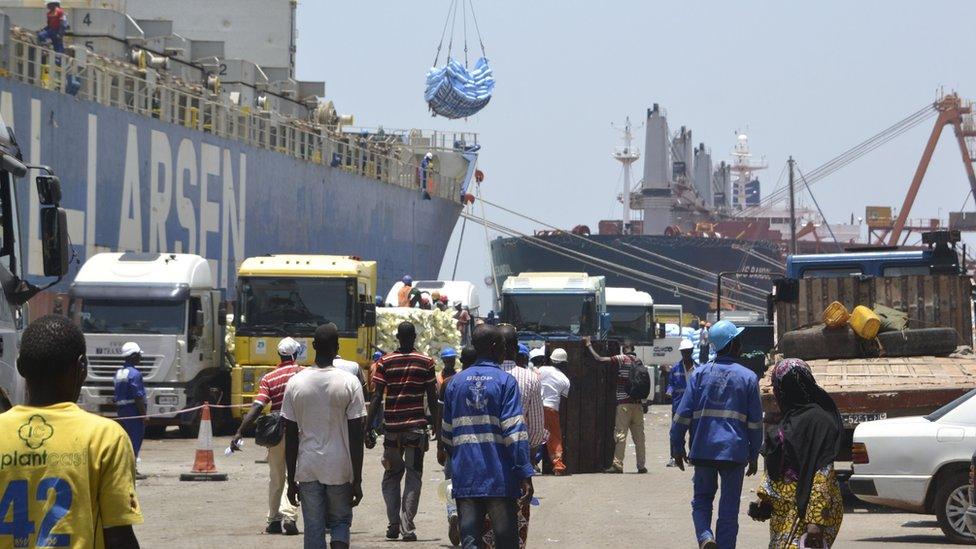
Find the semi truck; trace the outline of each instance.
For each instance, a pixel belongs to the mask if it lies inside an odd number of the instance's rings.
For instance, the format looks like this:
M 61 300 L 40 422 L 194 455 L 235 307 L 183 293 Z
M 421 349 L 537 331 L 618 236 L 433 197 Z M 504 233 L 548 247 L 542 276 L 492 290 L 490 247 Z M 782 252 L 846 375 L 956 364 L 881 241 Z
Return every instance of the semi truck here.
M 66 211 L 60 207 L 61 187 L 59 179 L 50 168 L 43 166 L 27 166 L 22 161 L 22 154 L 12 131 L 0 116 L 0 288 L 2 295 L 0 302 L 0 387 L 7 395 L 12 404 L 23 404 L 26 400 L 26 387 L 23 379 L 16 370 L 16 358 L 18 354 L 20 335 L 26 315 L 25 305 L 32 297 L 61 280 L 68 272 L 70 253 Z M 41 288 L 25 278 L 25 257 L 21 244 L 21 223 L 25 221 L 40 223 L 40 249 L 31 252 L 41 254 L 43 276 L 56 279 Z M 31 181 L 27 177 L 30 168 L 42 173 L 32 181 L 37 191 L 38 209 L 35 213 L 33 203 L 19 204 L 19 197 L 25 193 L 30 194 Z
M 787 258 L 787 277 L 774 282 L 772 300 L 774 336 L 778 347 L 785 335 L 799 329 L 822 324 L 825 309 L 835 300 L 850 309 L 860 304 L 873 309 L 881 305 L 907 314 L 909 327 L 942 327 L 955 329 L 958 345 L 973 346 L 973 281 L 960 264 L 955 248 L 958 232 L 940 231 L 923 235 L 926 250 L 889 250 L 810 256 L 797 255 Z M 844 419 L 846 436 L 845 453 L 837 461 L 849 461 L 849 452 L 854 428 L 861 422 L 894 417 L 925 415 L 969 391 L 976 376 L 976 359 L 973 355 L 946 353 L 939 356 L 898 356 L 882 351 L 855 357 L 837 355 L 808 361 L 817 381 L 835 400 Z M 779 414 L 767 375 L 760 383 L 767 421 L 776 421 Z M 840 352 L 842 348 L 825 345 L 829 352 Z
M 142 361 L 138 366 L 145 383 L 148 414 L 162 416 L 151 419 L 150 430 L 158 434 L 168 425 L 177 425 L 185 436 L 195 436 L 199 423 L 199 414 L 181 412 L 204 402 L 215 404 L 229 402 L 230 370 L 224 358 L 224 334 L 225 316 L 220 291 L 215 288 L 210 264 L 201 256 L 188 254 L 98 253 L 83 264 L 69 290 L 69 314 L 85 334 L 89 365 L 88 378 L 82 388 L 79 405 L 92 413 L 115 416 L 114 376 L 124 362 L 120 349 L 126 341 L 135 341 L 143 351 Z M 215 420 L 220 427 L 229 416 L 221 410 Z
M 239 419 L 246 411 L 245 405 L 252 403 L 262 376 L 275 368 L 278 363 L 277 345 L 282 338 L 292 337 L 302 344 L 298 362 L 307 366 L 315 361 L 312 339 L 317 326 L 329 322 L 335 323 L 340 333 L 340 357 L 355 361 L 365 368 L 369 365 L 375 343 L 377 266 L 376 261 L 365 261 L 355 256 L 305 255 L 271 255 L 245 259 L 238 270 L 235 320 L 235 361 L 231 377 L 231 402 L 236 405 L 232 410 L 234 417 Z
M 526 272 L 507 278 L 503 283 L 501 321 L 517 327 L 520 339 L 535 347 L 551 340 L 579 340 L 586 335 L 596 340 L 606 340 L 611 328 L 607 307 L 605 278 L 584 273 L 550 272 Z

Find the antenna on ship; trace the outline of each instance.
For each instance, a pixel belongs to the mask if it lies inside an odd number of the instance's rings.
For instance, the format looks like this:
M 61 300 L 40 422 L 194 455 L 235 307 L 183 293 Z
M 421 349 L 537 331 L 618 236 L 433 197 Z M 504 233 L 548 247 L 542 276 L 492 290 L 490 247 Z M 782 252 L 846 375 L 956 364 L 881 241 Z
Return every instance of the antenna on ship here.
M 612 154 L 613 158 L 621 163 L 623 167 L 623 189 L 620 198 L 623 207 L 622 218 L 621 234 L 631 234 L 630 225 L 631 193 L 632 189 L 631 176 L 631 165 L 640 158 L 640 151 L 633 146 L 633 138 L 631 121 L 628 116 L 624 126 L 620 127 L 614 124 L 612 126 L 623 133 L 624 146 L 616 148 Z
M 758 184 L 753 172 L 765 169 L 769 166 L 763 159 L 758 164 L 752 161 L 748 140 L 748 136 L 744 133 L 738 133 L 735 147 L 732 153 L 733 161 L 730 170 L 737 176 L 732 185 L 732 197 L 731 204 L 733 209 L 740 211 L 751 205 L 758 205 L 760 198 Z M 753 200 L 756 204 L 750 204 L 749 197 L 753 181 L 756 181 L 754 192 L 756 196 Z

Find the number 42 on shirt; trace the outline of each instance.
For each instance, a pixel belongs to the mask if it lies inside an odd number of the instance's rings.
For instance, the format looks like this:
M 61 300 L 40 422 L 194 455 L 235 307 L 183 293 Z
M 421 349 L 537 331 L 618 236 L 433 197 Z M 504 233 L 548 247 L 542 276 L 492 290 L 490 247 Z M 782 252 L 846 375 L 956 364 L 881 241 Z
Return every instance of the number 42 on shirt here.
M 9 481 L 0 499 L 0 540 L 7 536 L 12 536 L 14 548 L 37 547 L 70 547 L 70 535 L 51 533 L 59 521 L 66 516 L 71 506 L 73 497 L 71 488 L 67 481 L 61 478 L 49 477 L 40 480 L 33 495 L 27 480 L 20 479 Z M 29 499 L 32 495 L 37 501 L 45 503 L 50 499 L 51 492 L 54 492 L 54 501 L 42 518 L 39 526 L 36 531 L 36 541 L 31 545 L 31 538 L 35 533 L 35 523 L 29 515 L 30 503 Z

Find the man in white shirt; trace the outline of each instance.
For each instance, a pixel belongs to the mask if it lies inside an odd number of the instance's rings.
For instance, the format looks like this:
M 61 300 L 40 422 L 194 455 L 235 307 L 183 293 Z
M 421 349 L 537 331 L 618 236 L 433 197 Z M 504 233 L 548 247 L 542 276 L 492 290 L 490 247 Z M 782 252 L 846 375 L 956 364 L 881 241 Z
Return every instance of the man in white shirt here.
M 331 532 L 331 549 L 345 549 L 349 547 L 352 510 L 361 500 L 363 495 L 361 486 L 364 436 L 363 421 L 366 412 L 361 383 L 355 376 L 336 367 L 333 362 L 338 351 L 339 335 L 335 324 L 320 325 L 315 333 L 313 347 L 316 352 L 315 364 L 294 375 L 288 382 L 282 407 L 282 417 L 285 423 L 286 457 L 289 484 L 288 497 L 296 505 L 300 492 L 305 529 L 305 549 L 326 549 L 326 529 Z
M 568 362 L 568 354 L 564 349 L 558 348 L 552 351 L 550 358 L 552 365 L 540 366 L 538 370 L 542 386 L 543 406 L 545 418 L 545 427 L 549 434 L 549 438 L 546 445 L 555 476 L 562 476 L 567 474 L 566 467 L 563 458 L 563 447 L 561 433 L 559 412 L 561 399 L 568 396 L 570 387 L 570 380 L 562 370 Z

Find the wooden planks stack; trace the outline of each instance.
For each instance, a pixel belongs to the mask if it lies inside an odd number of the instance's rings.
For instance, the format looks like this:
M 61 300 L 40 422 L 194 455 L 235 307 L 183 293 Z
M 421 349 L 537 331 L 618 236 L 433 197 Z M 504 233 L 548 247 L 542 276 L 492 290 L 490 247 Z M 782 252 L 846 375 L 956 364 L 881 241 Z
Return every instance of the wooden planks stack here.
M 616 369 L 608 364 L 597 363 L 580 341 L 549 342 L 547 354 L 556 348 L 565 348 L 569 361 L 563 371 L 571 381 L 570 395 L 559 407 L 564 448 L 564 458 L 569 474 L 602 472 L 612 464 L 614 443 L 613 432 L 616 409 L 615 389 Z M 619 345 L 615 342 L 601 342 L 593 341 L 594 348 L 603 356 L 619 353 Z
M 973 286 L 972 280 L 969 276 L 946 275 L 918 275 L 912 276 L 877 278 L 848 277 L 844 278 L 803 279 L 799 283 L 798 302 L 776 302 L 777 333 L 781 335 L 792 330 L 822 323 L 824 310 L 833 301 L 839 301 L 851 311 L 857 304 L 872 307 L 878 303 L 908 313 L 910 328 L 924 328 L 942 326 L 955 328 L 960 336 L 960 345 L 971 345 L 973 340 L 971 313 Z

